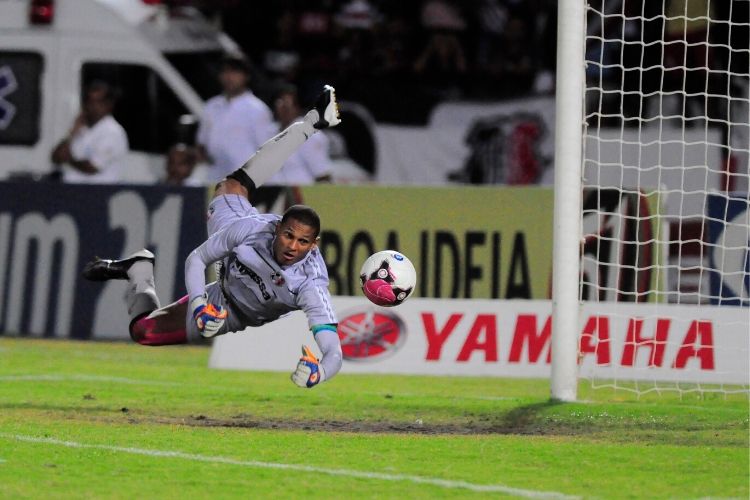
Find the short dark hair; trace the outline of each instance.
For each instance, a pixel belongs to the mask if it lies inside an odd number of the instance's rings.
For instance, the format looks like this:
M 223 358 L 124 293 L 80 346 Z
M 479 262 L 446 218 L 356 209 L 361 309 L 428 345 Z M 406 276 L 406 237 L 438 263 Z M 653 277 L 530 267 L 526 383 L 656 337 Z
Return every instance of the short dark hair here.
M 118 97 L 118 91 L 111 85 L 107 82 L 103 80 L 92 80 L 85 86 L 84 93 L 84 97 L 92 92 L 100 92 L 104 94 L 105 99 L 112 103 L 116 101 Z
M 305 205 L 298 204 L 290 207 L 283 214 L 281 222 L 283 224 L 292 219 L 298 221 L 298 222 L 313 228 L 315 232 L 315 238 L 320 234 L 320 218 L 316 211 L 312 208 Z
M 187 160 L 191 163 L 195 163 L 197 160 L 197 154 L 196 149 L 184 143 L 178 143 L 172 145 L 167 152 L 168 157 L 172 154 L 176 152 L 185 153 Z
M 291 95 L 298 99 L 298 91 L 297 86 L 291 83 L 284 82 L 284 83 L 279 84 L 276 90 L 276 98 L 280 97 L 284 95 Z
M 250 63 L 244 55 L 236 53 L 227 53 L 223 55 L 221 63 L 221 70 L 228 69 L 241 71 L 248 75 L 250 74 L 251 68 Z

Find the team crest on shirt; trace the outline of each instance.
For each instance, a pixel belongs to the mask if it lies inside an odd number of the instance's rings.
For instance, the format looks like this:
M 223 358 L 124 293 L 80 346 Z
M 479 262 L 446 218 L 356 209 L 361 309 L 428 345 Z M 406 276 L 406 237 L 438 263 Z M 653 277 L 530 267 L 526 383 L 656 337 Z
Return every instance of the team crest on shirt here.
M 277 286 L 281 286 L 285 284 L 285 280 L 283 275 L 277 271 L 273 271 L 270 276 L 273 283 Z

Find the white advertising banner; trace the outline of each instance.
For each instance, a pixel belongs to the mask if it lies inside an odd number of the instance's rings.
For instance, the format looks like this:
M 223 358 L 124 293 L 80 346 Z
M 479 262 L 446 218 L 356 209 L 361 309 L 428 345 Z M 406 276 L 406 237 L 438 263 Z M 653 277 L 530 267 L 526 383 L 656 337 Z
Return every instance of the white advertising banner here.
M 410 184 L 427 185 L 449 185 L 448 175 L 464 168 L 472 152 L 480 153 L 486 151 L 488 161 L 499 162 L 496 167 L 503 170 L 516 154 L 527 154 L 534 157 L 541 171 L 537 184 L 552 186 L 552 159 L 554 155 L 554 115 L 555 105 L 553 97 L 513 100 L 496 103 L 445 102 L 433 110 L 428 126 L 404 126 L 379 124 L 375 129 L 377 149 L 376 179 L 378 183 L 398 185 Z M 534 123 L 535 134 L 526 134 L 516 126 L 523 123 Z
M 345 361 L 342 371 L 348 373 L 385 373 L 548 378 L 550 371 L 551 301 L 538 300 L 458 300 L 414 298 L 393 309 L 376 307 L 357 297 L 334 297 L 334 303 L 339 315 L 339 329 Z M 694 307 L 669 305 L 601 303 L 583 305 L 581 313 L 580 371 L 582 376 L 626 380 L 653 380 L 712 383 L 749 384 L 750 307 Z M 212 368 L 291 371 L 296 364 L 302 344 L 315 346 L 303 313 L 295 314 L 261 327 L 219 337 L 214 342 L 209 364 Z

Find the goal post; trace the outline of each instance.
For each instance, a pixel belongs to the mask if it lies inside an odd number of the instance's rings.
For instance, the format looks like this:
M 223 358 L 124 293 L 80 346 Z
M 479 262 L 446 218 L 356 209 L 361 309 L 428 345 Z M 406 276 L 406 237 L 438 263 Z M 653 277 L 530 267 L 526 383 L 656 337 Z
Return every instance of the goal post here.
M 667 391 L 729 394 L 750 393 L 750 0 L 560 0 L 558 7 L 558 44 L 557 51 L 551 365 L 551 396 L 553 400 L 575 401 L 580 378 L 588 380 L 593 387 L 609 387 L 642 393 Z
M 580 232 L 581 182 L 584 72 L 583 62 L 585 25 L 585 12 L 583 0 L 560 0 L 558 7 L 558 31 L 556 88 L 554 212 L 553 231 L 552 324 L 551 399 L 563 401 L 575 401 L 577 394 L 577 372 L 579 317 L 578 281 L 579 274 Z

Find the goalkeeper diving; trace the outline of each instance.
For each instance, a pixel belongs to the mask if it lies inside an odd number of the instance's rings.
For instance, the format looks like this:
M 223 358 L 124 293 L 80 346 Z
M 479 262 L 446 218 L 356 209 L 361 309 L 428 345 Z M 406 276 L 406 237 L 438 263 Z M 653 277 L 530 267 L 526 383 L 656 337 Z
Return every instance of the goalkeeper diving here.
M 83 272 L 84 277 L 95 282 L 116 279 L 129 280 L 126 299 L 130 321 L 129 330 L 132 339 L 140 344 L 153 346 L 189 343 L 273 321 L 292 311 L 302 310 L 322 355 L 319 361 L 306 345 L 291 378 L 297 386 L 309 388 L 333 377 L 342 367 L 342 352 L 337 330 L 337 319 L 331 302 L 326 265 L 317 246 L 320 230 L 320 217 L 311 207 L 295 204 L 282 215 L 262 214 L 249 202 L 250 194 L 280 169 L 288 157 L 315 132 L 341 123 L 333 87 L 325 86 L 314 107 L 304 117 L 268 141 L 242 166 L 218 184 L 208 209 L 208 239 L 188 255 L 185 264 L 185 280 L 188 296 L 161 308 L 154 284 L 154 254 L 144 249 L 121 260 L 95 259 L 86 265 Z M 219 263 L 218 280 L 206 285 L 205 270 L 214 263 Z

